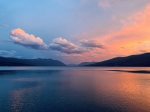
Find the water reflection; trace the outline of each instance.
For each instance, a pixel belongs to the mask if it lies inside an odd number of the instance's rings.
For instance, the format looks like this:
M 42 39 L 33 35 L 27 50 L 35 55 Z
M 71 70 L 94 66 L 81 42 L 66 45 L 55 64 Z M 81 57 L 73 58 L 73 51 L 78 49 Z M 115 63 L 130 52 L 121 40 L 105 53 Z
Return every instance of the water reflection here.
M 73 77 L 71 81 L 72 82 L 71 84 L 73 85 L 69 85 L 71 89 L 79 91 L 84 94 L 83 96 L 89 95 L 86 97 L 91 97 L 87 99 L 89 99 L 96 103 L 104 106 L 109 106 L 106 108 L 113 108 L 112 111 L 115 107 L 116 110 L 119 109 L 118 111 L 120 110 L 130 112 L 149 112 L 150 108 L 150 75 L 138 75 L 130 73 L 124 73 L 100 71 L 79 71 L 81 72 L 70 73 Z M 81 77 L 76 77 L 79 76 Z
M 3 72 L 3 75 L 0 75 L 0 92 L 0 109 L 3 112 L 32 112 L 47 112 L 51 112 L 49 111 L 56 112 L 149 112 L 150 108 L 150 74 L 139 74 L 124 72 L 108 71 L 98 70 L 92 69 L 94 70 L 84 70 L 78 69 L 80 70 L 45 70 L 39 71 L 35 70 L 23 71 L 7 71 Z

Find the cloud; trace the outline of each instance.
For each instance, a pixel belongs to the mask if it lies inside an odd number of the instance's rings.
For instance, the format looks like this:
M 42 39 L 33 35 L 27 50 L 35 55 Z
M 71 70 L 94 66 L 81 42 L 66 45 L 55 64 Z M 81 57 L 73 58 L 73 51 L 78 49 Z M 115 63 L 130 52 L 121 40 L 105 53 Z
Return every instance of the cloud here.
M 10 51 L 4 50 L 0 50 L 0 56 L 8 57 L 12 57 L 15 56 L 16 52 L 17 51 L 11 50 Z
M 101 0 L 100 2 L 99 0 L 98 6 L 104 9 L 112 7 L 111 6 L 111 5 L 109 1 L 105 0 Z
M 66 39 L 61 37 L 59 38 L 55 38 L 52 43 L 51 42 L 48 46 L 40 37 L 37 37 L 31 34 L 26 33 L 24 30 L 20 29 L 15 29 L 13 30 L 12 30 L 11 34 L 11 38 L 14 43 L 17 44 L 30 48 L 40 50 L 53 50 L 58 51 L 62 53 L 69 54 L 80 54 L 86 52 L 87 50 L 71 42 Z
M 86 52 L 86 50 L 82 48 L 79 46 L 78 46 L 64 38 L 60 37 L 55 39 L 54 38 L 53 43 L 52 42 L 49 46 L 50 49 L 62 52 L 62 53 L 71 54 L 80 54 Z
M 150 52 L 150 18 L 150 6 L 148 6 L 136 13 L 131 15 L 130 17 L 126 17 L 123 24 L 122 23 L 122 27 L 120 26 L 118 30 L 116 29 L 112 32 L 103 36 L 102 35 L 95 37 L 93 37 L 89 36 L 88 39 L 86 35 L 86 39 L 80 42 L 81 38 L 78 38 L 77 44 L 74 43 L 62 37 L 54 39 L 49 45 L 46 45 L 43 41 L 40 45 L 41 46 L 45 45 L 47 46 L 47 50 L 51 50 L 60 52 L 62 54 L 57 54 L 60 55 L 66 55 L 67 59 L 65 60 L 83 61 L 87 60 L 92 61 L 103 60 L 122 55 L 123 56 L 127 55 L 136 54 L 140 52 Z M 27 46 L 31 44 L 29 44 L 23 43 L 23 46 Z M 22 45 L 22 41 L 21 42 L 19 40 L 19 44 Z M 38 45 L 39 42 L 33 42 L 37 44 Z M 34 36 L 35 37 L 34 39 L 38 38 Z M 17 37 L 19 36 L 15 36 L 13 37 Z M 32 44 L 32 41 L 29 39 L 31 42 Z M 16 42 L 16 38 L 15 41 L 13 42 Z M 23 42 L 27 42 L 25 41 L 23 41 Z M 17 34 L 18 35 L 21 33 Z
M 8 28 L 10 26 L 6 24 L 0 24 L 0 28 L 4 29 L 2 28 Z
M 123 25 L 121 29 L 116 32 L 114 32 L 110 34 L 106 35 L 102 37 L 97 38 L 97 41 L 100 41 L 106 45 L 109 50 L 110 51 L 106 50 L 108 51 L 106 52 L 112 52 L 114 56 L 115 55 L 121 54 L 124 55 L 128 55 L 140 53 L 141 51 L 145 51 L 150 52 L 150 17 L 150 5 L 147 5 L 143 10 L 139 11 L 131 16 L 123 20 Z M 108 53 L 105 52 L 104 54 L 107 55 Z M 111 54 L 110 56 L 112 56 Z
M 26 47 L 30 47 L 31 48 L 40 50 L 47 49 L 47 46 L 44 42 L 40 37 L 37 37 L 31 34 L 29 34 L 23 30 L 18 28 L 19 29 L 16 29 L 12 30 L 11 35 L 10 33 L 11 37 L 11 38 L 15 44 L 18 44 Z
M 134 54 L 149 52 L 150 52 L 150 12 L 150 4 L 143 9 L 138 11 L 130 16 L 126 16 L 128 17 L 124 18 L 124 22 L 122 25 L 122 27 L 117 30 L 105 35 L 95 36 L 97 37 L 86 37 L 88 36 L 84 37 L 90 40 L 91 38 L 95 40 L 97 41 L 95 42 L 99 42 L 107 48 L 103 50 L 101 49 L 93 49 L 79 56 L 73 57 L 68 58 L 68 60 L 74 60 L 75 63 L 77 60 L 81 62 L 87 61 L 87 60 L 92 62 L 95 61 L 100 61 L 108 59 L 119 56 L 126 56 Z
M 119 0 L 95 0 L 98 2 L 98 6 L 104 9 L 106 9 L 110 8 L 114 6 L 118 3 L 119 4 L 121 2 L 129 2 L 126 0 L 127 1 Z
M 92 48 L 102 48 L 103 50 L 104 46 L 102 44 L 95 40 L 84 40 L 80 41 L 80 42 L 83 47 Z

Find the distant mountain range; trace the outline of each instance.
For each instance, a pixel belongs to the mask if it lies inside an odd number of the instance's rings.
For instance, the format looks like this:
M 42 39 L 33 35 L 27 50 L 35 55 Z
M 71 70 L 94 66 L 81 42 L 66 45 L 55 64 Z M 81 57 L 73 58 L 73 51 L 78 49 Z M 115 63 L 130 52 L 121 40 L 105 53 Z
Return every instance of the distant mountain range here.
M 125 57 L 118 57 L 111 59 L 100 62 L 93 62 L 87 63 L 89 62 L 83 63 L 81 63 L 80 66 L 102 66 L 106 67 L 104 66 L 109 67 L 107 66 L 112 67 L 150 67 L 150 53 L 143 53 L 145 54 L 133 55 Z
M 75 66 L 88 66 L 90 67 L 95 66 L 99 67 L 97 66 L 110 67 L 150 67 L 150 53 L 143 53 L 145 54 L 133 55 L 125 57 L 118 57 L 111 59 L 99 62 L 84 62 L 78 65 Z M 67 66 L 62 62 L 57 60 L 49 59 L 39 59 L 41 58 L 35 59 L 22 59 L 16 58 L 4 57 L 0 57 L 0 66 Z M 69 64 L 68 66 L 70 66 Z
M 83 62 L 78 65 L 79 66 L 83 66 L 95 64 L 97 62 Z
M 4 57 L 0 57 L 0 66 L 65 66 L 65 64 L 57 60 L 47 59 L 24 59 L 14 58 Z

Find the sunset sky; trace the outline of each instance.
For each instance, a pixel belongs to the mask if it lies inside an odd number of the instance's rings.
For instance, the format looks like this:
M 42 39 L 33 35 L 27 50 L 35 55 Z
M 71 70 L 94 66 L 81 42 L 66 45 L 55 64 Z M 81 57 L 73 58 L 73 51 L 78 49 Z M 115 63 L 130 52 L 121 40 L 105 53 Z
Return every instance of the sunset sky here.
M 133 54 L 138 54 L 148 52 L 150 52 L 150 0 L 0 0 L 0 56 L 10 57 L 27 58 L 48 58 L 57 59 L 66 63 L 75 63 L 95 61 L 100 61 L 111 58 L 121 56 L 125 56 Z

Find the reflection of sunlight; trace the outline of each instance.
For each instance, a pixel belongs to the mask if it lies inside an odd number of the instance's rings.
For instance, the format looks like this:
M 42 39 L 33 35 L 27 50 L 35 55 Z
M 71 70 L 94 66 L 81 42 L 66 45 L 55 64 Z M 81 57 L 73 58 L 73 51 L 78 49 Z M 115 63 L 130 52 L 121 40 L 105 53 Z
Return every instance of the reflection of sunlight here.
M 15 82 L 14 86 L 15 90 L 11 92 L 11 108 L 13 112 L 20 112 L 27 107 L 29 111 L 31 107 L 32 108 L 36 108 L 36 104 L 34 100 L 39 100 L 43 98 L 44 97 L 40 94 L 46 92 L 49 94 L 46 94 L 45 98 L 53 96 L 56 97 L 55 100 L 49 101 L 46 103 L 51 102 L 49 103 L 57 102 L 57 99 L 60 103 L 60 97 L 61 99 L 62 105 L 67 105 L 69 101 L 73 101 L 71 103 L 77 102 L 83 104 L 81 103 L 87 104 L 91 103 L 92 104 L 102 108 L 105 107 L 111 109 L 113 109 L 117 111 L 117 109 L 124 110 L 128 112 L 137 112 L 137 110 L 140 112 L 149 112 L 150 108 L 150 75 L 148 74 L 140 74 L 124 72 L 109 71 L 97 70 L 97 67 L 96 70 L 73 70 L 75 71 L 70 70 L 66 71 L 66 70 L 60 72 L 56 72 L 56 75 L 44 75 L 43 78 L 35 76 L 30 78 L 15 78 L 14 82 L 13 83 Z M 53 91 L 55 91 L 54 93 L 53 95 Z M 46 81 L 44 80 L 47 79 Z M 39 94 L 34 94 L 37 93 Z
M 19 112 L 24 111 L 22 110 L 25 102 L 24 99 L 25 95 L 30 91 L 28 91 L 25 89 L 23 90 L 17 90 L 12 93 L 12 101 L 11 110 L 14 112 Z
M 125 72 L 108 72 L 104 74 L 106 75 L 100 75 L 97 77 L 96 78 L 94 84 L 95 82 L 95 91 L 101 95 L 101 96 L 97 96 L 99 95 L 97 94 L 96 93 L 96 97 L 100 97 L 103 95 L 104 96 L 109 97 L 108 101 L 109 100 L 119 100 L 117 101 L 122 100 L 125 102 L 131 103 L 131 105 L 137 108 L 142 110 L 143 108 L 148 109 L 150 109 L 150 76 L 148 75 L 138 75 Z M 132 107 L 128 107 L 131 108 L 132 110 Z M 110 99 L 111 98 L 113 99 Z
M 135 75 L 128 73 L 122 73 L 120 76 L 120 86 L 118 86 L 119 88 L 118 87 L 118 92 L 121 92 L 119 93 L 126 96 L 124 97 L 130 100 L 132 100 L 130 99 L 134 100 L 139 103 L 139 106 L 146 106 L 150 107 L 150 99 L 149 101 L 150 97 L 150 76 L 146 75 L 147 76 L 143 75 Z M 141 97 L 142 96 L 144 97 Z
M 11 110 L 14 112 L 22 112 L 25 107 L 27 106 L 29 109 L 29 107 L 33 107 L 33 105 L 34 105 L 32 100 L 30 100 L 34 97 L 33 96 L 29 96 L 33 94 L 32 91 L 33 93 L 36 88 L 37 90 L 41 89 L 41 85 L 37 85 L 36 83 L 31 80 L 27 79 L 23 79 L 17 80 L 19 79 L 15 80 L 20 83 L 17 85 L 22 85 L 21 88 L 17 89 L 13 91 L 12 90 L 11 97 L 12 97 L 11 102 L 12 100 L 11 105 Z

